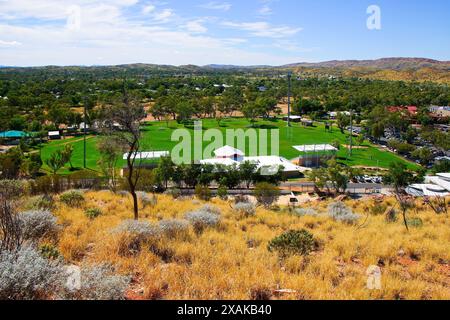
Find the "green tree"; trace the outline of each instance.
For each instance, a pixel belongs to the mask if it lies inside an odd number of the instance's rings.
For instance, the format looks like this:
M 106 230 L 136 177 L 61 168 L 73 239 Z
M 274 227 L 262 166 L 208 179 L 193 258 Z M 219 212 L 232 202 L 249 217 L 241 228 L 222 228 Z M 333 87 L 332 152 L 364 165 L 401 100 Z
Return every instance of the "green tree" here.
M 420 148 L 415 150 L 411 153 L 412 157 L 413 157 L 419 160 L 421 165 L 425 166 L 428 165 L 433 158 L 433 154 L 431 150 L 429 148 L 423 147 L 425 148 Z
M 163 184 L 165 189 L 167 189 L 169 181 L 171 180 L 174 175 L 175 169 L 175 165 L 172 160 L 171 157 L 162 157 L 160 160 L 157 170 L 157 175 L 160 180 Z
M 135 96 L 129 96 L 127 92 L 125 83 L 123 86 L 123 91 L 122 95 L 118 100 L 117 98 L 110 104 L 104 106 L 101 113 L 104 133 L 120 142 L 126 151 L 127 172 L 126 177 L 129 188 L 128 189 L 133 199 L 133 205 L 134 219 L 139 220 L 139 205 L 136 190 L 140 177 L 139 170 L 136 170 L 137 160 L 141 161 L 142 159 L 138 157 L 141 145 L 141 136 L 140 123 L 145 117 L 145 110 L 143 105 L 140 101 L 139 97 Z M 117 123 L 120 127 L 111 126 L 112 123 Z
M 398 203 L 402 211 L 403 218 L 404 224 L 407 230 L 409 230 L 406 213 L 410 206 L 409 199 L 405 195 L 405 188 L 411 183 L 415 182 L 415 178 L 413 174 L 409 171 L 404 163 L 400 162 L 395 162 L 390 165 L 388 173 L 385 175 L 384 179 L 385 183 L 390 184 L 392 187 Z
M 117 164 L 123 153 L 125 149 L 121 142 L 113 136 L 114 137 L 106 137 L 100 138 L 97 144 L 97 148 L 100 154 L 100 157 L 97 163 L 100 167 L 104 175 L 108 180 L 109 185 L 111 190 L 114 192 L 117 190 Z
M 339 112 L 336 119 L 337 121 L 337 125 L 341 132 L 342 133 L 344 133 L 345 128 L 349 126 L 350 124 L 350 117 L 345 114 L 341 112 Z
M 245 184 L 247 188 L 248 189 L 249 189 L 251 184 L 253 183 L 255 178 L 255 174 L 257 170 L 257 166 L 254 162 L 245 161 L 244 162 L 240 164 L 239 168 L 241 179 Z
M 64 166 L 67 163 L 71 164 L 70 165 L 70 170 L 73 171 L 74 169 L 72 162 L 72 158 L 74 150 L 74 148 L 72 144 L 66 144 L 63 150 L 62 151 L 62 161 L 64 162 Z
M 47 160 L 46 158 L 46 163 L 47 165 L 50 169 L 53 175 L 56 175 L 59 170 L 66 164 L 65 159 L 62 151 L 60 150 L 56 150 L 58 151 L 53 152 Z
M 258 202 L 259 203 L 263 205 L 267 208 L 271 206 L 274 202 L 278 201 L 280 195 L 280 191 L 278 187 L 272 184 L 265 182 L 256 183 L 253 193 Z

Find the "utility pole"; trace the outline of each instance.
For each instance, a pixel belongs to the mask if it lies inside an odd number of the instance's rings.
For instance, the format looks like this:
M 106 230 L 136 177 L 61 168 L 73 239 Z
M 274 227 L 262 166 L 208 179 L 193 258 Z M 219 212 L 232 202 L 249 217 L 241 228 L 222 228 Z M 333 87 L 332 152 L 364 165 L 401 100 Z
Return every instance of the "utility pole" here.
M 349 154 L 350 158 L 352 156 L 353 140 L 353 111 L 351 108 L 350 113 L 350 139 L 349 150 Z
M 85 169 L 87 168 L 86 159 L 86 153 L 87 149 L 86 145 L 87 125 L 87 100 L 85 97 L 84 102 L 84 129 L 83 127 L 84 135 L 84 151 L 83 164 Z
M 290 127 L 291 127 L 291 122 L 290 124 L 291 116 L 291 83 L 292 73 L 293 72 L 289 71 L 287 76 L 288 78 L 288 117 L 287 126 Z

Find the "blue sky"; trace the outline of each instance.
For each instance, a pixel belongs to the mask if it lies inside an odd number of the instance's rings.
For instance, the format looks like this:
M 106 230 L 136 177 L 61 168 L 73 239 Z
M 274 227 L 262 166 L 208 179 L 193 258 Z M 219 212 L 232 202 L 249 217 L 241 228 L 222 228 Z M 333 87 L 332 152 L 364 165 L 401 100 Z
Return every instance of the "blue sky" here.
M 213 63 L 222 64 L 253 65 L 261 64 L 278 65 L 297 62 L 312 62 L 339 59 L 374 59 L 384 57 L 423 57 L 450 61 L 450 1 L 446 0 L 308 0 L 216 0 L 27 0 L 0 0 L 0 65 L 32 66 L 37 65 L 102 65 L 127 63 L 186 64 L 204 65 Z M 371 30 L 367 27 L 368 14 L 367 10 L 373 4 L 380 9 L 381 29 Z

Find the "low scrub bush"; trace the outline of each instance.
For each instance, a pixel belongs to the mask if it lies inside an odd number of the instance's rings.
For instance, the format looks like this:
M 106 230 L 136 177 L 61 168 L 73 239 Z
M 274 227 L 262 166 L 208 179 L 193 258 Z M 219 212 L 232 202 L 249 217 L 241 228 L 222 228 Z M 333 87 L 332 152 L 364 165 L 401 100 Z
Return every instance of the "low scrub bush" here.
M 52 236 L 56 234 L 59 228 L 57 224 L 57 220 L 55 216 L 49 211 L 37 210 L 28 211 L 21 213 L 18 215 L 22 232 L 24 239 L 31 240 L 38 240 L 43 238 L 47 236 Z
M 90 208 L 84 211 L 85 215 L 85 216 L 90 219 L 94 219 L 102 215 L 102 211 L 98 208 Z
M 17 180 L 0 180 L 0 195 L 2 195 L 7 198 L 11 199 L 20 197 L 26 194 L 28 185 L 25 181 Z
M 139 253 L 141 249 L 143 244 L 148 244 L 154 242 L 159 239 L 161 235 L 161 231 L 159 227 L 152 224 L 146 221 L 126 220 L 113 230 L 113 234 L 114 233 L 121 235 L 121 240 L 119 246 L 119 250 L 120 254 L 125 256 L 131 254 L 133 255 Z
M 14 251 L 4 251 L 0 252 L 0 300 L 19 300 L 48 299 L 53 297 L 55 292 L 59 291 L 63 284 L 64 279 L 62 267 L 58 261 L 52 261 L 45 258 L 33 247 L 26 246 Z
M 73 208 L 77 207 L 81 207 L 84 204 L 85 200 L 84 194 L 80 191 L 76 190 L 70 190 L 60 195 L 60 201 L 68 206 Z
M 229 199 L 228 198 L 228 188 L 225 186 L 220 186 L 217 191 L 217 195 L 220 199 L 225 200 Z
M 60 256 L 59 250 L 53 244 L 47 243 L 45 244 L 44 244 L 39 247 L 39 251 L 42 256 L 47 259 L 54 260 L 58 259 Z
M 316 243 L 312 234 L 306 230 L 303 229 L 298 231 L 294 230 L 290 230 L 271 240 L 268 245 L 268 250 L 272 252 L 276 251 L 283 258 L 293 255 L 300 255 L 304 256 L 308 254 L 315 249 Z
M 144 208 L 149 207 L 154 207 L 157 205 L 158 201 L 157 202 L 157 197 L 153 194 L 150 195 L 144 192 L 138 192 L 138 196 Z
M 199 211 L 210 213 L 217 215 L 221 215 L 221 212 L 219 208 L 215 206 L 207 204 L 206 204 L 200 208 Z
M 388 207 L 387 204 L 379 203 L 375 203 L 370 209 L 370 213 L 374 215 L 381 215 L 385 213 Z
M 244 217 L 248 217 L 253 216 L 256 214 L 256 207 L 252 203 L 246 202 L 239 202 L 241 203 L 236 203 L 233 207 L 234 210 L 239 214 Z
M 388 223 L 395 223 L 398 219 L 397 215 L 397 211 L 393 208 L 392 208 L 388 210 L 385 217 L 385 221 Z
M 203 201 L 209 201 L 211 198 L 211 192 L 208 186 L 198 185 L 195 188 L 195 194 L 197 198 Z
M 202 210 L 198 210 L 200 211 L 195 211 L 187 213 L 185 217 L 191 224 L 196 232 L 196 233 L 200 233 L 204 231 L 205 229 L 210 227 L 214 227 L 218 225 L 220 221 L 220 216 L 217 214 Z
M 422 219 L 418 218 L 410 218 L 412 219 L 407 219 L 407 222 L 408 226 L 418 228 L 423 226 L 423 222 Z
M 52 211 L 55 207 L 55 202 L 53 196 L 49 195 L 39 195 L 41 196 L 36 196 L 29 199 L 28 203 L 26 205 L 27 208 L 31 210 L 47 210 Z
M 356 222 L 359 218 L 359 216 L 353 213 L 351 209 L 347 207 L 344 203 L 340 202 L 332 202 L 328 207 L 328 213 L 330 217 L 337 221 L 340 221 L 349 224 L 357 223 Z
M 81 275 L 80 288 L 77 288 L 71 291 L 66 290 L 64 299 L 91 300 L 121 300 L 125 298 L 126 289 L 127 289 L 130 283 L 130 277 L 116 274 L 113 267 L 102 263 L 101 265 L 85 266 L 81 268 Z
M 316 216 L 318 215 L 317 211 L 311 208 L 297 208 L 293 210 L 293 214 L 299 216 Z
M 271 288 L 258 286 L 256 287 L 251 288 L 249 296 L 250 300 L 257 301 L 267 301 L 271 299 L 273 295 Z
M 173 219 L 169 220 L 163 220 L 159 222 L 159 227 L 162 233 L 166 236 L 170 238 L 174 238 L 185 235 L 188 233 L 189 229 L 189 222 L 185 220 Z

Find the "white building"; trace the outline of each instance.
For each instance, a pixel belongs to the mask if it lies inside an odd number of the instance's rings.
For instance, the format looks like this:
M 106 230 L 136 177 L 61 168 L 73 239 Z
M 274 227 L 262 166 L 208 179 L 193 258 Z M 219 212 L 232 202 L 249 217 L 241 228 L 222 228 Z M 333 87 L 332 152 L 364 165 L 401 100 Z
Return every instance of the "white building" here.
M 299 176 L 302 168 L 292 163 L 288 160 L 282 157 L 276 156 L 265 156 L 245 157 L 244 153 L 240 150 L 229 146 L 225 146 L 214 151 L 215 158 L 202 160 L 199 162 L 202 164 L 221 165 L 226 167 L 239 166 L 245 162 L 250 162 L 256 165 L 257 170 L 261 170 L 262 174 L 270 175 L 278 172 L 280 168 L 283 168 L 284 175 L 288 177 Z
M 225 158 L 231 159 L 235 161 L 242 161 L 245 154 L 240 150 L 227 145 L 228 146 L 225 146 L 215 150 L 214 153 L 216 159 L 227 159 Z
M 61 138 L 60 131 L 49 131 L 48 134 L 48 138 L 51 140 L 60 140 Z
M 435 176 L 429 176 L 425 177 L 425 184 L 414 184 L 407 187 L 405 191 L 410 195 L 420 197 L 424 196 L 437 197 L 437 196 L 441 197 L 445 197 L 450 195 L 450 173 L 439 173 Z

